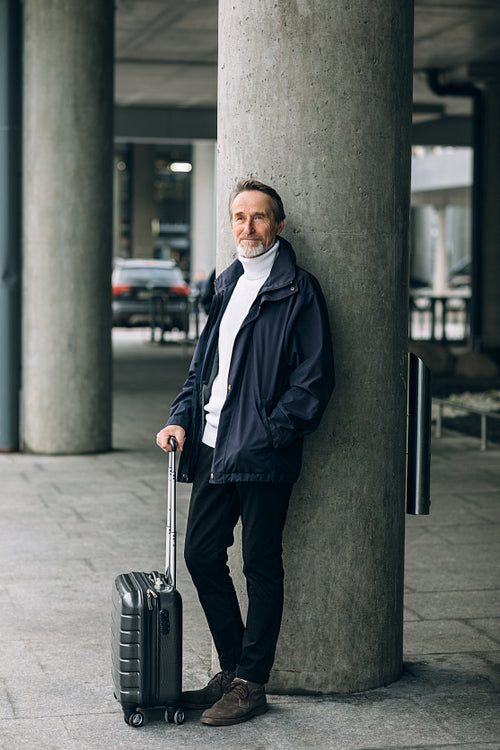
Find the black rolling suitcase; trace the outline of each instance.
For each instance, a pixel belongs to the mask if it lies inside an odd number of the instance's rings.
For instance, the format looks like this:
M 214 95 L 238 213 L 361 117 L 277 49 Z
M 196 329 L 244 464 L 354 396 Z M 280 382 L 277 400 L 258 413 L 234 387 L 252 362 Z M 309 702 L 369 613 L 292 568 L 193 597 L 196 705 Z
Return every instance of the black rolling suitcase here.
M 184 713 L 180 705 L 182 676 L 182 599 L 176 588 L 176 487 L 175 457 L 176 442 L 171 438 L 172 451 L 169 455 L 167 524 L 166 531 L 166 573 L 150 572 L 133 572 L 117 576 L 114 582 L 112 597 L 111 645 L 112 659 L 112 673 L 116 698 L 121 703 L 126 723 L 134 727 L 139 727 L 146 723 L 149 711 L 163 709 L 167 721 L 179 724 L 184 722 Z

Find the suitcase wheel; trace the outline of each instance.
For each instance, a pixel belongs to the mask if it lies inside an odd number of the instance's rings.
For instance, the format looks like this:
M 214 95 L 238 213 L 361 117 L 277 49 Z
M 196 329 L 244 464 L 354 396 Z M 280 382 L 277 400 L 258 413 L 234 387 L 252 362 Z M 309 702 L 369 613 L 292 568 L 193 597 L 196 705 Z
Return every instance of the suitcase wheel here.
M 140 710 L 135 710 L 127 717 L 125 717 L 125 720 L 131 727 L 138 728 L 148 723 L 148 719 L 147 714 Z
M 181 708 L 175 709 L 168 708 L 165 712 L 165 721 L 168 721 L 170 723 L 174 723 L 177 725 L 184 723 L 185 717 L 185 713 Z

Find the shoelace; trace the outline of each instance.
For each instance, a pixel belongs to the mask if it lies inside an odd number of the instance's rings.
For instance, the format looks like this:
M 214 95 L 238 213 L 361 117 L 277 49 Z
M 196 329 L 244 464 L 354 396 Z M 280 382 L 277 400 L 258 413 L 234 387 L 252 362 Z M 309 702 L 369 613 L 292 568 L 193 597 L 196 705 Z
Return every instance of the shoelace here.
M 209 685 L 214 684 L 218 684 L 222 687 L 224 680 L 229 674 L 228 672 L 222 671 L 218 673 L 209 681 Z
M 246 683 L 234 680 L 226 689 L 224 694 L 227 694 L 231 692 L 235 692 L 239 699 L 245 699 L 248 697 L 249 693 L 248 687 Z

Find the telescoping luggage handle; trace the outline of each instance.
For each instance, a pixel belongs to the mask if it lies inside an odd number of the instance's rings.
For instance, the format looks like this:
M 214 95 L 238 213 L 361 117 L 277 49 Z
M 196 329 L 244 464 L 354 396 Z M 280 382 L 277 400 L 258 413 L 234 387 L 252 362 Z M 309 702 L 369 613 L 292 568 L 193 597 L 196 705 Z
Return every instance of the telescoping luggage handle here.
M 172 435 L 169 440 L 171 450 L 168 454 L 169 458 L 168 473 L 167 507 L 166 546 L 166 578 L 169 584 L 175 588 L 176 584 L 176 471 L 175 462 L 177 447 L 177 441 Z

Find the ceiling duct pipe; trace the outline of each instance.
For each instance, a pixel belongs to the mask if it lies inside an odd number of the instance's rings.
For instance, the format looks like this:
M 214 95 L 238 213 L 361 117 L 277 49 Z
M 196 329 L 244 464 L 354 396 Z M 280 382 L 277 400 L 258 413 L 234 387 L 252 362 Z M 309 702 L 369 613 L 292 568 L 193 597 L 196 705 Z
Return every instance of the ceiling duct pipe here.
M 468 97 L 472 99 L 473 106 L 472 125 L 473 169 L 472 202 L 472 226 L 471 249 L 472 262 L 471 285 L 471 299 L 470 342 L 472 350 L 476 352 L 480 347 L 482 328 L 479 292 L 482 266 L 482 199 L 483 145 L 482 141 L 483 105 L 483 97 L 481 89 L 469 82 L 452 82 L 446 83 L 440 82 L 440 71 L 436 69 L 428 70 L 428 84 L 431 90 L 439 96 L 445 96 Z

